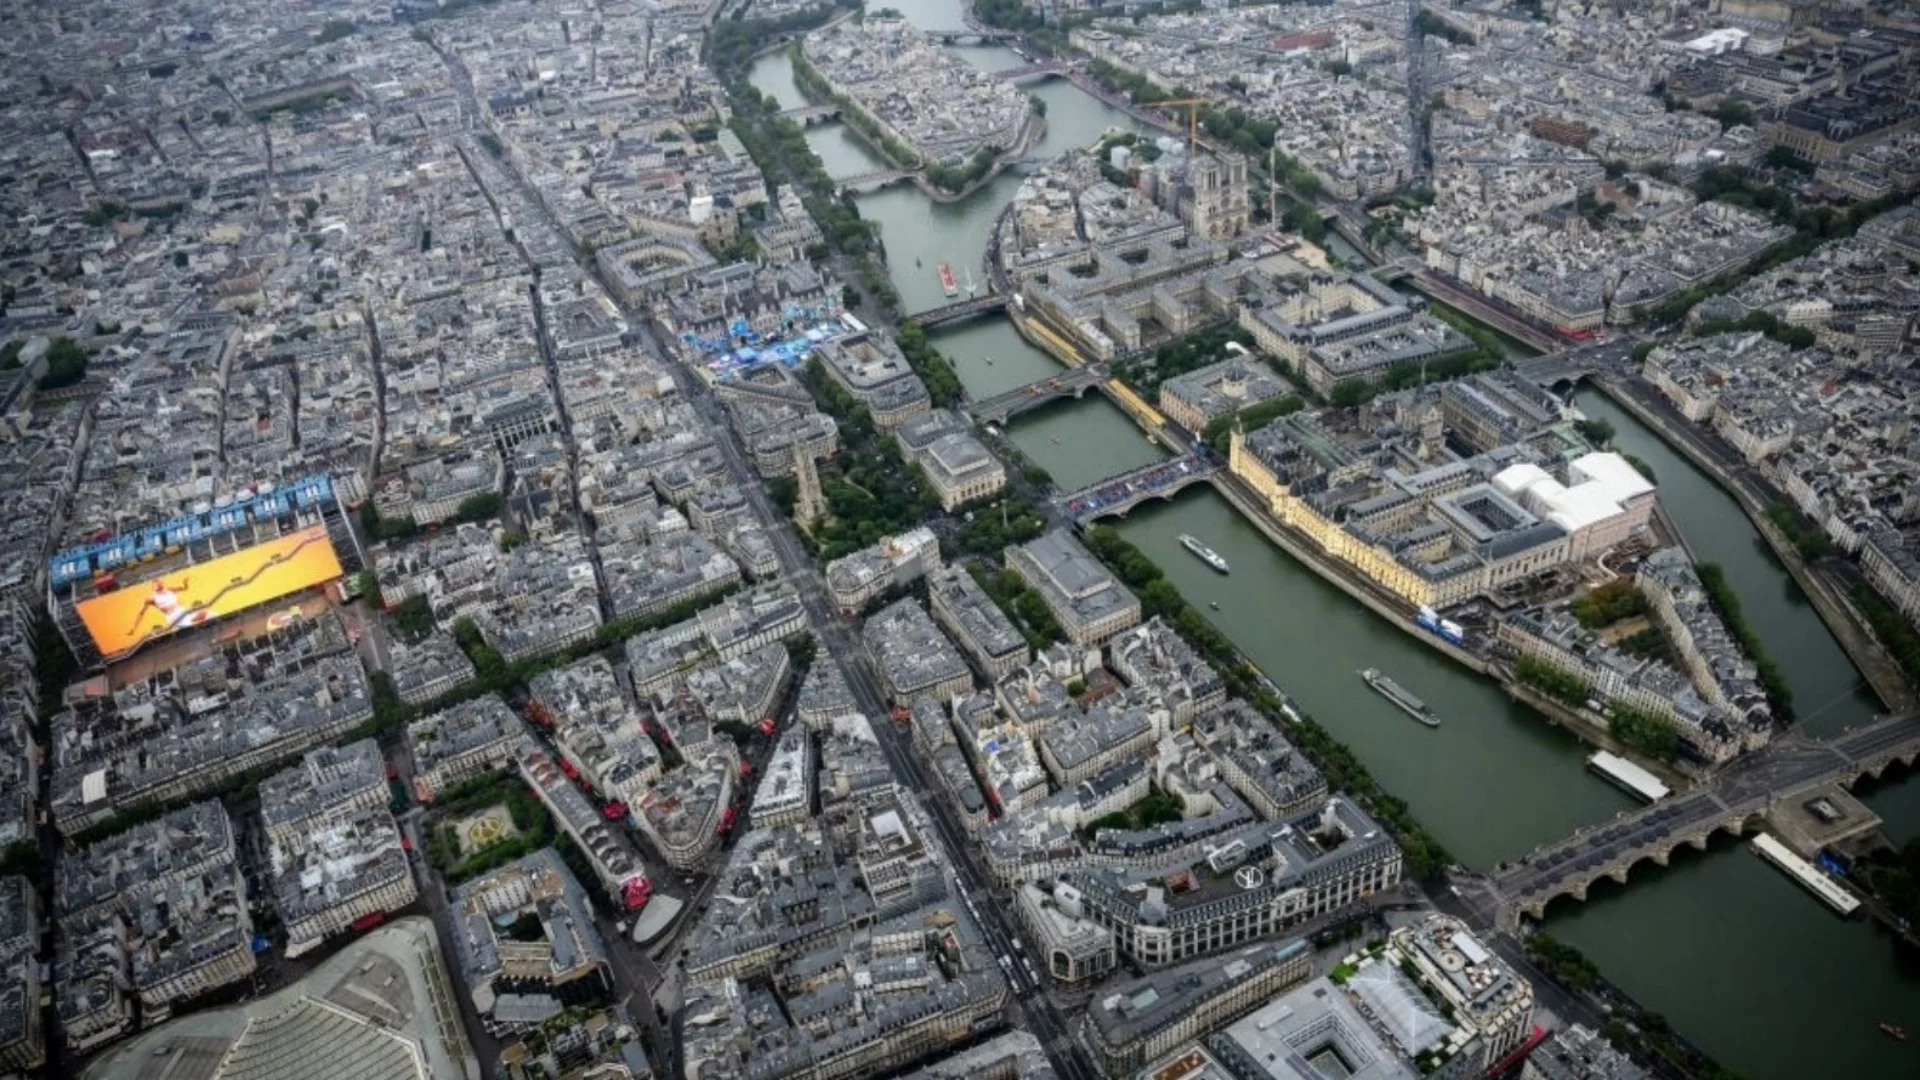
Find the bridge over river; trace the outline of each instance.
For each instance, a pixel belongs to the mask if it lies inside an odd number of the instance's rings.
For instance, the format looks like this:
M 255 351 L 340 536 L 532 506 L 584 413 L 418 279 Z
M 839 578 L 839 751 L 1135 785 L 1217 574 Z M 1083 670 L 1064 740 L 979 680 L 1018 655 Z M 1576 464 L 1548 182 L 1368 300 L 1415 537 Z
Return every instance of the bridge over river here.
M 1896 761 L 1909 764 L 1920 758 L 1920 717 L 1906 715 L 1887 718 L 1823 741 L 1789 734 L 1719 770 L 1697 788 L 1577 832 L 1564 840 L 1538 849 L 1490 876 L 1500 901 L 1499 922 L 1511 930 L 1522 914 L 1538 921 L 1552 901 L 1563 896 L 1583 901 L 1591 887 L 1603 878 L 1624 884 L 1633 865 L 1645 859 L 1662 866 L 1683 843 L 1703 851 L 1714 833 L 1724 831 L 1737 836 L 1758 828 L 1771 808 L 1805 798 L 1826 784 L 1850 785 L 1863 776 L 1878 776 Z
M 1012 417 L 1063 397 L 1081 398 L 1090 389 L 1100 387 L 1111 374 L 1105 364 L 1092 364 L 1064 371 L 967 404 L 966 410 L 977 422 L 1003 424 Z
M 833 180 L 833 184 L 838 191 L 852 191 L 858 193 L 871 192 L 910 179 L 917 174 L 918 170 L 898 169 L 881 169 Z
M 1213 481 L 1219 468 L 1197 454 L 1188 454 L 1176 458 L 1152 463 L 1101 481 L 1060 497 L 1058 501 L 1067 514 L 1078 524 L 1084 525 L 1103 517 L 1124 515 L 1143 502 L 1152 499 L 1170 499 L 1193 484 Z
M 1004 310 L 1007 302 L 1005 297 L 991 292 L 981 296 L 955 302 L 910 316 L 911 320 L 927 329 L 990 314 L 997 314 Z
M 842 114 L 842 106 L 837 103 L 822 103 L 824 104 L 805 105 L 783 110 L 779 115 L 784 118 L 791 119 L 805 127 L 817 121 L 838 120 Z

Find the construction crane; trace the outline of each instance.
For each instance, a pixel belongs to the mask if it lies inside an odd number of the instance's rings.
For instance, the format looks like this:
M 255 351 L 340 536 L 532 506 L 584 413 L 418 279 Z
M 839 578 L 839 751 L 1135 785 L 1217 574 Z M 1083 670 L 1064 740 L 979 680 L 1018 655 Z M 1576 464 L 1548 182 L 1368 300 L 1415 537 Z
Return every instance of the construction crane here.
M 1197 147 L 1197 133 L 1198 107 L 1211 103 L 1209 99 L 1199 98 L 1173 100 L 1152 102 L 1154 107 L 1169 109 L 1182 106 L 1189 107 L 1189 160 L 1195 156 Z

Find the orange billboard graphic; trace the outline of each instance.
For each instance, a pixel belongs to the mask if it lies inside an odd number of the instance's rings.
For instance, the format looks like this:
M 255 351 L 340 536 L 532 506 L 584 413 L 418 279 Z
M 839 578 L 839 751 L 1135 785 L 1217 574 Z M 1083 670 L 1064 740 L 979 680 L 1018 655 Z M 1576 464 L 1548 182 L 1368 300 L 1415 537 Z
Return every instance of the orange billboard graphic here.
M 343 571 L 323 525 L 314 525 L 280 538 L 88 599 L 75 608 L 103 656 L 125 654 L 157 637 L 210 622 L 343 575 Z

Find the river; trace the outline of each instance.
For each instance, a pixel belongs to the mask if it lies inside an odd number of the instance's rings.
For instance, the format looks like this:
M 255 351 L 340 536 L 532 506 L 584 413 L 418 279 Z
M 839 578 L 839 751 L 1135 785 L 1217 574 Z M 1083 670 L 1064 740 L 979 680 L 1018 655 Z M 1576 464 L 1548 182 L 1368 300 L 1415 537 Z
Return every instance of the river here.
M 1349 746 L 1464 864 L 1483 869 L 1630 807 L 1630 799 L 1585 770 L 1582 744 L 1480 678 L 1378 618 L 1273 546 L 1210 488 L 1197 487 L 1172 503 L 1143 506 L 1118 526 L 1270 676 Z M 1583 949 L 1605 973 L 1727 1064 L 1758 1080 L 1913 1075 L 1915 1052 L 1880 1036 L 1874 1024 L 1887 1018 L 1920 1032 L 1920 971 L 1899 966 L 1887 937 L 1865 921 L 1843 922 L 1741 845 L 1727 840 L 1703 855 L 1684 851 L 1667 870 L 1638 866 L 1628 887 L 1601 886 L 1585 905 L 1557 904 L 1547 929 Z M 1724 566 L 1759 634 L 1780 661 L 1810 732 L 1828 732 L 1871 716 L 1872 704 L 1838 646 L 1727 495 L 1610 403 L 1583 394 L 1580 407 L 1614 422 L 1620 445 L 1653 465 L 1668 508 L 1699 555 Z M 978 279 L 987 235 L 1020 181 L 1006 173 L 959 204 L 935 204 L 909 186 L 860 197 L 861 215 L 879 223 L 893 281 L 910 313 L 946 304 L 936 277 L 940 261 Z M 1064 488 L 1076 488 L 1162 456 L 1124 414 L 1097 393 L 1020 417 L 1007 436 Z M 972 396 L 987 396 L 1061 369 L 996 316 L 933 334 Z M 1134 121 L 1059 79 L 1030 88 L 1047 106 L 1047 130 L 1035 157 L 1089 145 L 1111 126 L 1138 130 Z M 833 176 L 856 175 L 885 165 L 841 124 L 813 128 L 808 139 Z M 1894 781 L 1862 789 L 1897 840 L 1920 833 L 1920 783 Z M 1431 703 L 1445 721 L 1438 731 L 1421 727 L 1365 688 L 1355 672 L 1379 666 Z M 785 56 L 759 60 L 752 82 L 788 106 L 804 104 Z M 901 0 L 893 5 L 923 28 L 960 27 L 959 0 Z M 1232 574 L 1219 576 L 1177 546 L 1181 532 L 1199 536 L 1232 563 Z M 1019 55 L 1000 47 L 959 47 L 956 52 L 986 71 L 1022 65 Z

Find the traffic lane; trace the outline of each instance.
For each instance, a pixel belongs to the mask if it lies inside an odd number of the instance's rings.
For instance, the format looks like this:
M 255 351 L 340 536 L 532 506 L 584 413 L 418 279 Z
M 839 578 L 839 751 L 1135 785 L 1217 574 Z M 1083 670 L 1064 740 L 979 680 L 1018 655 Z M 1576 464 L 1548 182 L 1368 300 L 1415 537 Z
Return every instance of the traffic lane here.
M 1036 1011 L 1059 1030 L 1065 1030 L 1065 1022 L 1058 1017 L 1051 1002 L 1029 982 L 1022 962 L 1015 962 L 1015 957 L 1025 960 L 1024 950 L 1012 948 L 1017 933 L 1005 926 L 1003 912 L 990 905 L 977 921 L 989 942 L 1017 973 L 1009 975 L 1009 983 L 1021 1000 L 1039 1007 Z M 948 850 L 950 865 L 966 883 L 985 893 L 990 891 L 986 877 L 971 860 L 969 847 L 963 843 L 936 799 L 927 807 L 930 819 Z M 920 790 L 926 790 L 916 762 L 901 746 L 899 733 L 889 725 L 881 727 L 878 740 L 896 775 L 913 782 Z M 878 715 L 884 715 L 883 697 L 865 662 L 855 655 L 843 668 L 857 695 L 865 696 L 867 707 Z M 1068 1070 L 1082 1076 L 1078 1061 Z
M 1005 923 L 1003 910 L 989 906 L 978 920 L 989 943 L 1002 955 L 1008 957 L 1009 981 L 1017 999 L 1032 1009 L 1032 1015 L 1061 1035 L 1071 1029 L 1052 1001 L 1045 995 L 1043 983 L 1028 976 L 1025 967 L 1028 958 L 1023 948 L 1015 948 L 1012 943 L 1021 940 Z M 984 893 L 988 891 L 990 879 L 964 855 L 971 850 L 955 835 L 955 828 L 937 804 L 929 809 L 930 817 L 951 851 L 963 856 L 952 859 L 956 871 Z M 888 727 L 889 738 L 883 738 L 883 749 L 897 773 L 912 777 L 918 776 L 912 759 L 898 744 L 899 734 Z M 1098 1076 L 1087 1071 L 1083 1063 L 1069 1056 L 1070 1067 L 1065 1070 L 1076 1076 Z M 1065 1040 L 1073 1054 L 1071 1040 Z
M 717 414 L 720 410 L 709 390 L 676 364 L 668 364 L 678 385 L 721 434 L 716 440 L 732 471 L 739 476 L 755 510 L 776 534 L 776 549 L 790 569 L 810 578 L 811 565 L 793 537 L 783 527 L 784 521 L 774 514 L 762 488 L 752 476 L 730 428 Z M 886 716 L 885 696 L 856 648 L 841 669 L 871 715 Z M 984 878 L 968 857 L 968 848 L 956 837 L 951 824 L 937 807 L 930 808 L 930 817 L 948 850 L 949 862 L 979 887 Z M 880 741 L 894 773 L 924 791 L 926 787 L 911 756 L 904 753 L 893 739 L 898 734 L 889 729 Z M 852 631 L 831 619 L 819 605 L 816 590 L 808 609 L 817 633 L 850 643 Z M 992 916 L 979 919 L 990 941 L 1009 954 L 1012 932 L 999 922 L 1000 913 L 994 910 Z M 1068 1070 L 1074 1075 L 1092 1077 L 1078 1060 L 1069 1059 Z M 652 333 L 641 322 L 643 339 L 658 353 Z M 1051 1012 L 1052 1006 L 1040 995 L 1044 1010 Z

